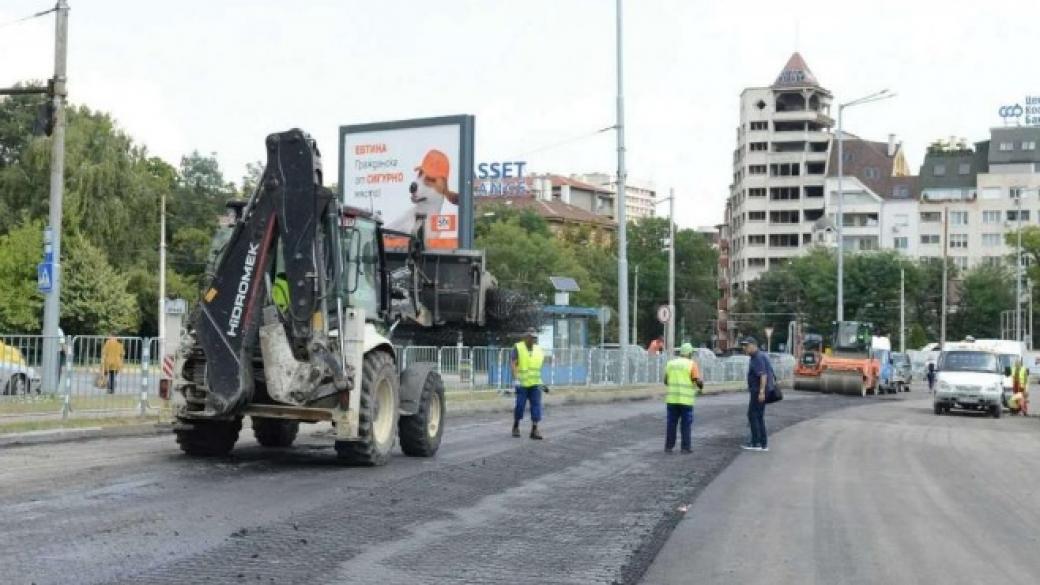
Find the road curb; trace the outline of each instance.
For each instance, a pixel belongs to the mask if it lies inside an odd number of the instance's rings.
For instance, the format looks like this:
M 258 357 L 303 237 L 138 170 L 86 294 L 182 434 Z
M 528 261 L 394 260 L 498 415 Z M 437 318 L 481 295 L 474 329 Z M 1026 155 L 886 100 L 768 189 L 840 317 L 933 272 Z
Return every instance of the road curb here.
M 169 423 L 146 422 L 146 423 L 76 428 L 60 428 L 16 433 L 0 434 L 0 448 L 45 444 L 52 444 L 100 439 L 142 437 L 167 434 L 173 430 Z M 641 401 L 662 398 L 666 389 L 662 385 L 617 388 L 605 387 L 563 387 L 554 389 L 544 397 L 544 403 L 549 406 L 591 404 L 603 404 L 630 401 Z M 515 403 L 513 394 L 494 391 L 449 393 L 447 397 L 447 410 L 450 415 L 459 415 L 512 411 Z M 742 391 L 744 387 L 742 383 L 711 384 L 701 391 L 701 395 L 712 395 Z

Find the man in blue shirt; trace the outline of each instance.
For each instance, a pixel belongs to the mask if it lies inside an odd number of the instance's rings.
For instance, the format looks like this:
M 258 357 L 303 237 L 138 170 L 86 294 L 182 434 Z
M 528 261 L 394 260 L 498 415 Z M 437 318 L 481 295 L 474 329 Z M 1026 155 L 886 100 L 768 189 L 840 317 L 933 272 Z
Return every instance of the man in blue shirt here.
M 741 340 L 740 344 L 750 359 L 747 378 L 749 396 L 748 417 L 751 434 L 751 438 L 749 443 L 742 445 L 743 449 L 753 451 L 768 451 L 767 435 L 764 420 L 766 397 L 770 384 L 774 383 L 775 378 L 771 364 L 766 353 L 759 350 L 757 342 L 754 338 L 749 336 Z

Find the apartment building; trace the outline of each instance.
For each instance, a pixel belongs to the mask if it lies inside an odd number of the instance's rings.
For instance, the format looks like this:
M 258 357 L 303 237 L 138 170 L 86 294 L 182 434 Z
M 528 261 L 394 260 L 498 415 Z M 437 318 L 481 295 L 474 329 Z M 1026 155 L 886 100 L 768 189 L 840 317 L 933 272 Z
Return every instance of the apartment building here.
M 625 189 L 626 199 L 626 219 L 638 221 L 643 218 L 656 217 L 657 194 L 653 182 L 636 178 L 628 177 L 626 181 Z M 589 173 L 585 174 L 572 175 L 571 178 L 578 181 L 608 189 L 613 194 L 617 194 L 617 183 L 615 175 L 606 173 Z M 616 216 L 616 201 L 614 211 Z
M 833 122 L 830 113 L 832 94 L 821 86 L 799 53 L 794 52 L 771 86 L 746 88 L 740 95 L 740 124 L 736 132 L 737 146 L 733 153 L 733 178 L 727 203 L 727 218 L 729 237 L 729 281 L 723 284 L 733 292 L 744 289 L 769 268 L 800 254 L 812 243 L 813 226 L 825 213 L 825 188 Z

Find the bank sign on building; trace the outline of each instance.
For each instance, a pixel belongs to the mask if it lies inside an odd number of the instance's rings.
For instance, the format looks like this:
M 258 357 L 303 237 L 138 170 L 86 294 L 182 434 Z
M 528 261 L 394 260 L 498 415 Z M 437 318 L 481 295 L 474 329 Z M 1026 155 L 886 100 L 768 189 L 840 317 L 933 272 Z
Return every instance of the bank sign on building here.
M 1017 102 L 1013 104 L 1007 104 L 1000 107 L 998 112 L 1006 124 L 1022 125 L 1029 126 L 1040 126 L 1040 94 L 1025 96 L 1024 102 Z

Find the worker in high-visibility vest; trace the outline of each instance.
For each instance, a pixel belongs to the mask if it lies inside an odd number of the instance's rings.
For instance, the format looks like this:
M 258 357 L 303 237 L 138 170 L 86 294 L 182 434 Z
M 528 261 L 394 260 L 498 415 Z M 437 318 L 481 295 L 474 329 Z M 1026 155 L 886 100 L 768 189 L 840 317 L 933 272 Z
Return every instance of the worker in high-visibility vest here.
M 273 280 L 271 294 L 272 302 L 281 313 L 285 313 L 289 306 L 290 301 L 288 280 L 285 272 L 279 272 Z
M 690 343 L 683 343 L 679 351 L 679 356 L 669 361 L 666 366 L 664 382 L 667 387 L 666 401 L 667 417 L 665 451 L 669 453 L 673 451 L 676 440 L 676 425 L 680 423 L 681 445 L 681 452 L 685 454 L 691 453 L 692 445 L 692 431 L 694 406 L 698 390 L 703 388 L 703 382 L 696 362 L 691 359 L 694 349 Z
M 1012 370 L 1013 393 L 1008 402 L 1009 410 L 1014 414 L 1019 414 L 1028 415 L 1028 382 L 1029 370 L 1025 366 L 1020 357 Z
M 527 403 L 529 400 L 532 425 L 529 438 L 539 440 L 543 439 L 538 428 L 542 415 L 542 393 L 545 389 L 542 381 L 541 372 L 544 359 L 544 352 L 537 344 L 536 340 L 537 332 L 533 329 L 528 329 L 523 339 L 515 345 L 511 362 L 516 398 L 512 431 L 512 437 L 520 437 L 519 423 L 523 418 Z

